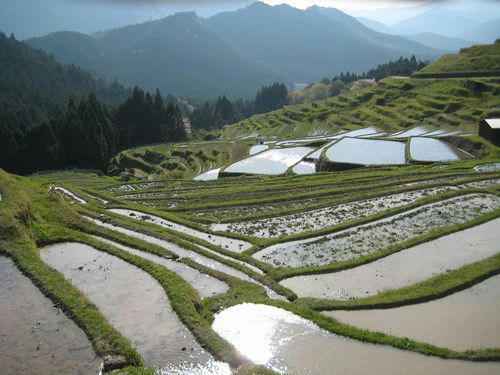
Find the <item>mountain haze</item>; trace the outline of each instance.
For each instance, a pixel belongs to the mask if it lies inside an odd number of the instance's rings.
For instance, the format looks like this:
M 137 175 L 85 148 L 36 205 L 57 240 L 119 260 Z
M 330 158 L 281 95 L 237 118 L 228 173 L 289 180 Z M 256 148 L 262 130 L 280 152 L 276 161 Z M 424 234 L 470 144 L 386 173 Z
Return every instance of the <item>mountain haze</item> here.
M 205 21 L 192 12 L 187 12 L 174 15 L 155 21 L 114 29 L 91 36 L 69 32 L 52 33 L 43 38 L 29 39 L 28 43 L 53 55 L 59 60 L 67 63 L 71 62 L 89 69 L 104 77 L 118 79 L 126 85 L 138 85 L 150 91 L 158 88 L 162 91 L 187 96 L 213 97 L 223 94 L 233 97 L 250 97 L 264 84 L 274 81 L 277 77 L 271 70 L 238 52 L 208 27 Z
M 336 9 L 315 7 L 303 11 L 286 5 L 270 6 L 263 3 L 255 3 L 238 11 L 221 13 L 207 19 L 202 19 L 192 12 L 181 13 L 158 20 L 114 29 L 89 35 L 72 32 L 59 32 L 26 41 L 31 45 L 53 55 L 59 61 L 84 67 L 107 79 L 117 78 L 122 83 L 129 86 L 138 85 L 150 91 L 159 88 L 162 92 L 182 96 L 213 98 L 224 94 L 232 98 L 252 98 L 260 87 L 279 81 L 289 84 L 293 82 L 309 83 L 347 71 L 359 73 L 400 57 L 415 55 L 421 59 L 433 59 L 441 53 L 437 50 L 398 36 L 384 34 L 371 30 L 352 17 Z
M 343 71 L 362 72 L 377 65 L 402 56 L 415 55 L 426 58 L 438 56 L 438 51 L 400 37 L 379 33 L 366 27 L 354 18 L 334 8 L 311 7 L 304 11 L 285 5 L 271 6 L 257 2 L 243 9 L 233 12 L 227 12 L 216 15 L 208 19 L 208 24 L 232 45 L 241 51 L 273 67 L 295 82 L 309 82 L 316 81 L 324 77 L 331 77 Z

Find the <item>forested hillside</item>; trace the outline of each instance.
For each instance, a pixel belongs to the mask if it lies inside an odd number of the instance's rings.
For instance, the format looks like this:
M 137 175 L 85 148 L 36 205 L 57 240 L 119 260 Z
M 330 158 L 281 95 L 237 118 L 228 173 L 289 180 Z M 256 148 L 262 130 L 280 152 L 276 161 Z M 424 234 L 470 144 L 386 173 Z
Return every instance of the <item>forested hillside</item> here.
M 181 13 L 155 21 L 115 29 L 89 36 L 72 32 L 53 33 L 41 38 L 30 39 L 26 42 L 53 55 L 61 62 L 75 64 L 90 70 L 103 77 L 116 78 L 125 85 L 133 86 L 138 85 L 150 91 L 159 88 L 162 92 L 171 93 L 177 96 L 190 96 L 212 98 L 225 94 L 233 98 L 253 96 L 262 85 L 271 83 L 280 76 L 267 67 L 238 52 L 222 38 L 207 27 L 206 22 L 193 12 Z
M 107 85 L 102 81 L 97 81 L 87 72 L 73 66 L 60 64 L 41 51 L 37 51 L 21 42 L 0 33 L 0 91 L 0 167 L 8 171 L 24 174 L 40 170 L 71 167 L 97 168 L 105 171 L 111 157 L 119 150 L 141 144 L 184 140 L 186 136 L 179 106 L 160 95 L 159 90 L 154 97 L 138 88 L 127 90 L 117 83 Z
M 287 5 L 271 6 L 258 2 L 241 10 L 219 14 L 208 19 L 208 24 L 236 48 L 264 62 L 285 74 L 286 78 L 296 82 L 308 82 L 317 81 L 324 77 L 330 77 L 348 71 L 359 73 L 370 69 L 379 64 L 404 56 L 416 55 L 423 59 L 437 56 L 439 51 L 401 37 L 379 33 L 366 27 L 354 18 L 334 8 L 311 7 L 306 10 L 297 9 Z
M 13 127 L 25 128 L 33 124 L 45 121 L 65 108 L 69 97 L 79 98 L 94 92 L 97 98 L 104 103 L 115 105 L 125 99 L 129 92 L 116 82 L 108 84 L 101 80 L 97 80 L 89 73 L 73 65 L 64 66 L 58 63 L 52 58 L 44 53 L 39 51 L 0 32 L 0 117 L 1 121 Z
M 290 87 L 293 82 L 315 82 L 326 76 L 331 77 L 346 71 L 360 73 L 399 57 L 415 55 L 422 59 L 439 57 L 439 51 L 401 37 L 379 33 L 366 27 L 354 18 L 335 9 L 317 7 L 301 10 L 285 5 L 271 6 L 258 2 L 238 11 L 222 13 L 207 19 L 202 19 L 194 13 L 180 13 L 155 21 L 123 27 L 90 35 L 68 32 L 53 33 L 41 38 L 30 39 L 26 42 L 45 51 L 63 63 L 73 63 L 108 79 L 116 78 L 124 84 L 131 86 L 138 85 L 150 91 L 159 88 L 162 92 L 213 100 L 223 95 L 232 100 L 239 98 L 251 99 L 261 86 L 283 81 Z

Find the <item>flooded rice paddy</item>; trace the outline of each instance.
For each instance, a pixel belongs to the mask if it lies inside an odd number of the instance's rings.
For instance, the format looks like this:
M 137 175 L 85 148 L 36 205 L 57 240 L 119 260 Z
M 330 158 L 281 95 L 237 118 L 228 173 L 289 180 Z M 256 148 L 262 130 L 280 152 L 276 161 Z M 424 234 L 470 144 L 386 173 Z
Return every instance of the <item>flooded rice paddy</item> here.
M 336 143 L 326 151 L 326 157 L 333 162 L 368 165 L 402 165 L 406 163 L 406 158 L 405 151 L 406 147 L 405 143 L 394 141 L 387 141 L 350 138 L 344 138 Z
M 168 229 L 186 234 L 203 240 L 233 252 L 242 252 L 252 247 L 251 243 L 244 241 L 206 233 L 188 227 L 153 215 L 149 215 L 138 211 L 123 209 L 111 209 L 108 211 L 118 214 L 140 220 L 146 221 L 163 227 Z
M 477 171 L 484 172 L 489 172 L 500 171 L 500 162 L 496 162 L 498 163 L 491 163 L 478 165 L 473 168 Z
M 287 242 L 268 247 L 254 254 L 255 258 L 271 264 L 292 267 L 317 266 L 338 262 L 366 255 L 416 236 L 424 234 L 437 227 L 443 227 L 466 222 L 496 209 L 500 208 L 500 198 L 494 195 L 480 194 L 470 194 L 427 205 L 396 215 L 332 234 L 299 241 Z
M 235 163 L 231 165 L 224 170 L 225 173 L 261 174 L 276 175 L 284 174 L 288 168 L 300 161 L 303 157 L 314 150 L 313 148 L 303 147 L 291 147 L 293 148 L 272 149 L 257 154 L 248 158 Z
M 180 247 L 167 241 L 151 236 L 137 232 L 121 227 L 102 222 L 96 219 L 85 217 L 89 220 L 98 225 L 145 241 L 159 246 L 178 255 L 180 258 L 188 258 L 206 267 L 222 272 L 240 279 L 246 281 L 262 286 L 265 290 L 268 296 L 273 299 L 282 299 L 284 298 L 273 291 L 259 283 L 244 273 L 240 271 L 192 251 Z M 252 269 L 255 269 L 251 265 L 231 259 L 233 261 L 244 265 Z M 204 248 L 204 249 L 224 258 L 229 258 Z
M 304 161 L 297 163 L 292 169 L 293 172 L 297 174 L 302 175 L 312 174 L 316 173 L 316 165 L 317 164 L 309 162 Z
M 159 264 L 181 276 L 186 281 L 197 291 L 202 298 L 207 297 L 226 292 L 228 289 L 228 285 L 221 281 L 198 271 L 188 266 L 181 262 L 169 259 L 135 249 L 101 237 L 93 236 L 95 238 L 101 241 L 112 245 L 128 252 L 132 254 Z
M 347 300 L 365 297 L 377 294 L 386 290 L 396 289 L 408 286 L 454 269 L 485 259 L 498 253 L 500 241 L 500 219 L 496 219 L 489 222 L 424 243 L 414 246 L 367 264 L 339 272 L 323 274 L 292 277 L 279 282 L 284 286 L 291 289 L 300 297 L 309 297 L 325 299 Z
M 153 367 L 178 366 L 188 363 L 197 363 L 212 369 L 214 360 L 210 354 L 200 347 L 190 332 L 181 322 L 171 307 L 166 293 L 150 275 L 118 258 L 96 250 L 89 246 L 77 243 L 63 243 L 49 246 L 40 250 L 41 258 L 48 264 L 64 275 L 71 283 L 85 294 L 99 309 L 112 325 L 131 341 L 141 354 L 148 365 Z M 224 369 L 220 374 L 229 374 L 229 367 L 225 364 Z
M 0 372 L 7 375 L 28 374 L 36 373 L 45 375 L 54 374 L 97 374 L 102 361 L 94 352 L 91 344 L 83 331 L 35 287 L 28 278 L 21 273 L 9 258 L 0 255 Z
M 470 288 L 437 300 L 420 304 L 390 309 L 379 310 L 345 311 L 325 312 L 325 315 L 333 317 L 339 320 L 358 327 L 386 333 L 400 337 L 407 337 L 415 340 L 461 351 L 471 349 L 500 347 L 500 276 L 498 275 Z
M 48 189 L 53 189 L 54 191 L 59 192 L 63 194 L 71 199 L 76 201 L 80 203 L 81 204 L 86 204 L 87 202 L 81 198 L 77 196 L 67 189 L 57 186 L 52 186 Z
M 317 230 L 335 225 L 352 220 L 359 219 L 365 217 L 393 208 L 406 205 L 424 197 L 438 194 L 447 191 L 455 190 L 456 188 L 444 186 L 400 193 L 381 197 L 351 202 L 295 214 L 274 217 L 263 219 L 239 222 L 219 224 L 211 224 L 210 229 L 214 231 L 226 231 L 246 235 L 252 235 L 267 238 L 272 238 L 281 236 L 297 234 L 306 231 Z
M 419 136 L 430 132 L 429 128 L 425 126 L 420 126 L 405 131 L 396 133 L 388 137 L 391 138 L 406 138 Z
M 254 145 L 256 146 L 252 146 L 249 151 L 249 155 L 254 155 L 261 152 L 266 150 L 270 148 L 269 147 L 268 145 Z
M 221 168 L 216 168 L 218 169 L 213 169 L 211 170 L 194 177 L 194 180 L 199 181 L 204 181 L 217 180 L 218 178 L 219 172 Z
M 282 309 L 270 306 L 246 303 L 228 308 L 217 314 L 213 323 L 213 329 L 232 344 L 243 354 L 256 363 L 263 365 L 281 374 L 304 374 L 313 375 L 336 374 L 364 374 L 368 373 L 379 374 L 441 374 L 449 372 L 455 374 L 494 374 L 500 372 L 500 363 L 477 363 L 454 360 L 444 360 L 386 346 L 364 343 L 330 333 L 323 330 L 310 321 L 302 318 Z
M 437 139 L 421 137 L 413 137 L 410 141 L 410 155 L 414 160 L 421 161 L 426 161 L 439 162 L 460 160 L 459 155 L 453 147 L 442 141 Z

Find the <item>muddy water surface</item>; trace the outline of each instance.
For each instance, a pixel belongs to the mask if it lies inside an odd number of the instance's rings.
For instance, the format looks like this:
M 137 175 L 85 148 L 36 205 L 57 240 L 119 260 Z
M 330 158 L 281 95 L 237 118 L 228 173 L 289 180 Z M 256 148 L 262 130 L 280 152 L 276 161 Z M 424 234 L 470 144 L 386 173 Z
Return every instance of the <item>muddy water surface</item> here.
M 436 203 L 430 204 L 379 220 L 325 236 L 320 236 L 304 240 L 282 243 L 268 247 L 254 254 L 254 258 L 276 265 L 283 265 L 291 267 L 318 266 L 355 258 L 372 253 L 376 251 L 426 233 L 435 228 L 448 226 L 463 223 L 500 208 L 500 198 L 494 195 L 480 194 L 470 194 L 465 196 L 444 200 Z
M 316 230 L 339 224 L 345 222 L 365 217 L 393 208 L 403 206 L 412 203 L 416 200 L 448 191 L 457 189 L 450 186 L 445 186 L 411 191 L 374 198 L 350 202 L 324 208 L 299 213 L 268 218 L 264 219 L 227 223 L 211 224 L 210 229 L 214 231 L 226 231 L 246 235 L 254 235 L 259 237 L 272 238 L 281 236 L 297 234 L 305 231 Z
M 368 329 L 387 333 L 401 337 L 408 337 L 420 341 L 457 350 L 464 350 L 476 348 L 500 348 L 500 276 L 495 276 L 473 287 L 438 300 L 420 304 L 391 309 L 358 311 L 343 311 L 325 312 L 325 315 L 331 316 L 349 324 Z
M 100 226 L 143 240 L 147 242 L 152 243 L 171 251 L 181 257 L 189 258 L 202 265 L 225 273 L 243 280 L 257 284 L 261 286 L 265 289 L 268 296 L 273 299 L 282 299 L 284 298 L 256 281 L 244 273 L 240 271 L 201 255 L 193 251 L 187 250 L 169 242 L 147 235 L 133 231 L 128 229 L 102 222 L 96 219 L 85 217 L 89 220 Z
M 390 289 L 395 289 L 414 284 L 450 270 L 481 260 L 496 254 L 500 251 L 500 218 L 483 224 L 458 232 L 409 248 L 367 264 L 351 269 L 334 273 L 293 277 L 279 282 L 283 285 L 291 289 L 301 297 L 311 297 L 343 300 L 368 296 Z
M 150 215 L 137 211 L 122 209 L 111 209 L 108 211 L 139 220 L 143 220 L 166 228 L 175 231 L 187 234 L 194 237 L 199 238 L 203 240 L 234 252 L 242 252 L 252 247 L 252 244 L 248 242 L 210 234 L 193 229 L 161 218 L 153 215 Z
M 155 263 L 162 265 L 166 268 L 174 272 L 180 276 L 196 289 L 202 299 L 203 298 L 226 292 L 228 289 L 228 285 L 221 281 L 198 271 L 180 262 L 158 256 L 153 254 L 138 250 L 98 236 L 92 236 L 101 241 L 112 245 L 142 258 L 150 260 Z
M 326 332 L 322 330 L 314 324 L 285 310 L 270 306 L 245 303 L 227 309 L 216 315 L 213 325 L 214 330 L 231 343 L 241 352 L 256 363 L 264 365 L 282 374 L 312 375 L 337 374 L 427 374 L 497 374 L 500 370 L 500 363 L 477 363 L 453 360 L 446 360 L 401 350 L 386 346 L 363 343 Z
M 0 373 L 7 375 L 28 374 L 97 374 L 102 360 L 96 356 L 88 339 L 84 333 L 73 321 L 69 319 L 48 299 L 18 270 L 10 259 L 0 255 Z
M 43 260 L 62 274 L 94 303 L 113 326 L 129 339 L 142 355 L 147 365 L 156 367 L 173 366 L 181 366 L 187 362 L 209 367 L 213 366 L 214 361 L 211 355 L 199 346 L 190 332 L 181 322 L 171 307 L 165 291 L 161 287 L 150 275 L 118 258 L 96 250 L 89 246 L 77 243 L 62 243 L 44 248 L 40 251 Z M 223 365 L 227 371 L 218 373 L 224 374 L 229 373 L 228 365 Z

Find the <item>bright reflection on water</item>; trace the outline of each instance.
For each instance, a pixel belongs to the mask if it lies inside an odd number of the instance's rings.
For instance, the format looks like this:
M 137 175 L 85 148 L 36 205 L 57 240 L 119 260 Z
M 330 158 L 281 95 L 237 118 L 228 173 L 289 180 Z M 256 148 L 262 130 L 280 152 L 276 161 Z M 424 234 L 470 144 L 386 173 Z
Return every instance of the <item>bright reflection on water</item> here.
M 265 365 L 281 373 L 289 373 L 287 367 L 280 361 L 278 353 L 281 347 L 301 337 L 320 335 L 326 337 L 326 333 L 321 330 L 313 323 L 282 309 L 270 306 L 248 303 L 244 303 L 227 309 L 216 315 L 212 327 L 216 332 L 231 343 L 244 355 L 256 364 Z
M 308 375 L 340 374 L 344 375 L 355 374 L 376 374 L 435 375 L 447 373 L 456 375 L 489 374 L 499 374 L 500 366 L 499 362 L 482 363 L 454 360 L 447 360 L 393 348 L 389 346 L 369 344 L 346 338 L 324 331 L 312 322 L 297 316 L 287 310 L 265 305 L 246 303 L 229 308 L 216 315 L 212 328 L 254 363 L 263 365 L 281 374 Z
M 165 368 L 156 369 L 155 375 L 231 375 L 232 371 L 227 363 L 219 362 L 214 360 L 201 364 L 191 363 L 187 363 L 180 365 L 163 367 Z

